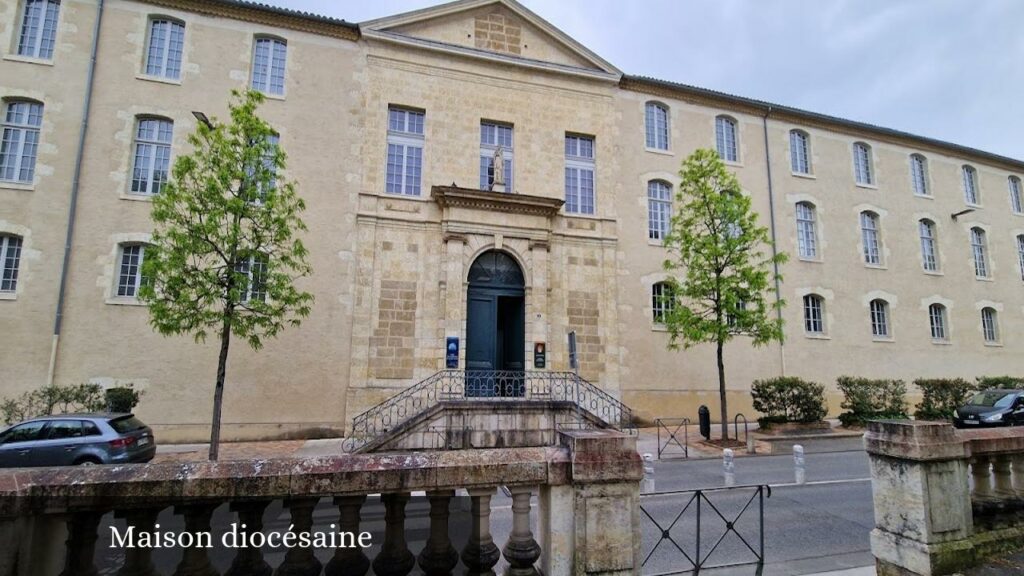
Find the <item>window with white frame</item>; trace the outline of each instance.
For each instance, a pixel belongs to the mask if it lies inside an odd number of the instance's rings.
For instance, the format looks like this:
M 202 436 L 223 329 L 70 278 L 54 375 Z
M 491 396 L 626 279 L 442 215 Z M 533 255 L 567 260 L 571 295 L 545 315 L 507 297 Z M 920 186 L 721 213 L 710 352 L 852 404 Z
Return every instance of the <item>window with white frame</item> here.
M 790 130 L 790 137 L 791 167 L 793 173 L 802 174 L 811 174 L 811 169 L 809 143 L 809 136 L 806 132 L 799 130 Z
M 12 100 L 4 102 L 5 109 L 2 126 L 2 140 L 0 140 L 0 180 L 25 183 L 31 183 L 33 179 L 43 113 L 43 105 L 36 102 Z
M 513 192 L 514 160 L 514 129 L 511 125 L 507 125 L 490 122 L 481 122 L 480 131 L 480 190 L 491 190 L 495 181 L 494 166 L 494 157 L 497 150 L 501 148 L 504 164 L 504 177 L 505 191 Z
M 940 304 L 930 304 L 928 311 L 931 337 L 933 341 L 947 341 L 949 337 L 947 325 L 947 314 L 946 307 Z
M 870 265 L 881 265 L 880 235 L 879 232 L 879 220 L 877 214 L 869 211 L 865 211 L 860 214 L 860 222 L 862 235 L 863 255 L 865 264 Z
M 980 228 L 976 227 L 970 230 L 970 235 L 972 254 L 976 277 L 981 278 L 985 278 L 989 277 L 989 266 L 988 262 L 986 232 Z
M 1022 280 L 1024 280 L 1024 234 L 1016 236 L 1018 255 L 1018 262 Z
M 648 183 L 648 207 L 649 239 L 656 240 L 663 240 L 668 233 L 672 209 L 672 186 L 666 182 L 659 180 L 653 180 Z
M 145 246 L 141 244 L 121 244 L 119 252 L 119 263 L 117 289 L 117 297 L 137 297 L 139 289 L 146 280 L 142 275 L 142 267 L 145 251 Z
M 731 310 L 725 310 L 725 318 L 727 326 L 731 329 L 735 329 L 739 321 L 739 315 L 747 310 L 747 302 L 743 300 L 739 300 Z
M 666 315 L 674 309 L 675 303 L 674 293 L 670 284 L 666 282 L 659 282 L 652 285 L 652 309 L 653 321 L 659 324 L 664 323 Z
M 879 299 L 875 299 L 870 301 L 869 305 L 872 334 L 875 339 L 887 339 L 891 337 L 891 332 L 889 324 L 889 305 L 885 300 Z
M 287 43 L 281 39 L 265 37 L 257 37 L 255 41 L 252 73 L 251 78 L 251 88 L 266 94 L 279 95 L 285 95 L 285 76 L 287 53 Z
M 935 272 L 939 270 L 939 264 L 938 253 L 936 245 L 936 228 L 933 221 L 926 219 L 919 220 L 919 234 L 923 269 L 926 271 Z
M 914 154 L 910 156 L 911 177 L 914 193 L 919 196 L 929 196 L 930 192 L 928 186 L 927 161 L 925 157 L 919 154 Z
M 179 21 L 162 18 L 155 18 L 150 20 L 148 44 L 145 71 L 146 75 L 162 77 L 176 80 L 180 78 L 184 42 L 185 24 Z
M 268 134 L 265 139 L 268 147 L 264 152 L 261 159 L 262 169 L 266 171 L 269 176 L 269 180 L 265 185 L 261 182 L 258 182 L 255 197 L 248 200 L 256 204 L 259 204 L 265 201 L 269 190 L 276 189 L 277 166 L 275 162 L 275 155 L 280 139 L 279 135 L 275 134 Z M 245 169 L 249 177 L 255 179 L 257 167 L 250 166 Z M 254 146 L 258 143 L 253 142 Z
M 822 297 L 816 294 L 808 294 L 803 297 L 803 311 L 805 330 L 806 334 L 817 335 L 821 335 L 825 334 L 824 308 L 824 301 Z
M 567 213 L 584 214 L 595 214 L 595 156 L 594 137 L 566 134 L 565 141 L 565 209 Z
M 159 193 L 168 178 L 170 166 L 171 145 L 173 136 L 173 124 L 170 120 L 159 118 L 138 118 L 137 123 L 132 178 L 130 191 L 135 194 L 141 194 L 150 195 Z
M 1024 214 L 1024 191 L 1022 191 L 1022 186 L 1021 179 L 1016 176 L 1010 176 L 1008 179 L 1008 186 L 1011 209 L 1014 214 Z
M 984 339 L 986 343 L 999 343 L 999 338 L 998 316 L 995 309 L 990 307 L 984 307 L 981 312 L 982 326 Z
M 20 29 L 18 34 L 17 55 L 26 57 L 42 59 L 52 59 L 55 42 L 60 6 L 60 0 L 24 0 Z
M 737 124 L 735 120 L 726 116 L 718 116 L 716 119 L 716 144 L 718 153 L 722 160 L 730 162 L 738 162 L 738 143 Z
M 853 148 L 853 157 L 855 172 L 855 179 L 857 184 L 866 185 L 874 185 L 874 173 L 870 146 L 862 142 L 856 142 Z
M 388 115 L 386 185 L 385 189 L 387 193 L 411 196 L 420 196 L 421 187 L 424 139 L 425 112 L 389 106 Z
M 669 112 L 667 107 L 658 103 L 648 102 L 645 107 L 645 133 L 646 147 L 652 149 L 669 150 Z
M 245 277 L 245 287 L 240 291 L 241 301 L 244 302 L 257 301 L 262 302 L 266 302 L 266 295 L 267 267 L 268 261 L 266 255 L 260 254 L 254 254 L 240 261 L 236 265 L 236 272 Z
M 971 166 L 965 164 L 962 168 L 962 177 L 965 202 L 970 205 L 980 205 L 980 197 L 977 179 L 977 171 Z
M 17 235 L 0 235 L 0 266 L 2 266 L 2 276 L 0 276 L 0 292 L 11 293 L 16 291 L 18 278 L 22 245 L 22 238 Z
M 796 213 L 797 236 L 798 244 L 798 253 L 800 258 L 805 259 L 818 259 L 818 243 L 816 225 L 816 211 L 814 205 L 808 202 L 800 202 L 795 205 Z

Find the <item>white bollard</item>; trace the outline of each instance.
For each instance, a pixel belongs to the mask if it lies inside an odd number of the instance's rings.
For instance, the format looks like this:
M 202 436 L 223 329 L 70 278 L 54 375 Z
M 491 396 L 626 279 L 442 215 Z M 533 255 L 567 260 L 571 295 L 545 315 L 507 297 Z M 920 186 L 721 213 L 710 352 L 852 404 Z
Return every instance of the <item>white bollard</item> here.
M 735 485 L 735 471 L 734 454 L 732 449 L 724 449 L 723 454 L 723 467 L 725 486 L 730 487 Z
M 641 488 L 641 493 L 653 493 L 655 490 L 655 482 L 653 462 L 653 455 L 650 453 L 643 453 L 643 465 L 644 475 Z
M 747 454 L 755 454 L 756 450 L 754 437 L 748 434 L 746 439 L 747 443 Z
M 795 470 L 795 480 L 796 484 L 805 484 L 805 465 L 804 448 L 798 444 L 793 446 L 793 450 Z

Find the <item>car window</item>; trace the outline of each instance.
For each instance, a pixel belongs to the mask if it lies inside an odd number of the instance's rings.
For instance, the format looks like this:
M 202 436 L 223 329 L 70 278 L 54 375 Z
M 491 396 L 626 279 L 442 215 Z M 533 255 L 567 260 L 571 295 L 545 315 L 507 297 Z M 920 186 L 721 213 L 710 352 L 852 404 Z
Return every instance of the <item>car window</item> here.
M 82 436 L 96 436 L 103 435 L 99 428 L 94 422 L 88 421 L 82 421 Z
M 1006 392 L 992 391 L 987 391 L 978 393 L 969 400 L 968 404 L 972 406 L 993 407 L 1007 407 L 1013 401 L 1014 395 Z
M 17 426 L 9 431 L 5 434 L 4 443 L 21 442 L 36 440 L 45 425 L 45 421 L 38 421 L 34 422 L 30 422 Z
M 125 416 L 110 421 L 109 424 L 118 434 L 123 434 L 146 427 L 140 420 L 133 416 Z
M 72 438 L 76 438 L 82 436 L 82 425 L 80 420 L 56 420 L 51 422 L 48 429 L 47 438 L 53 440 Z

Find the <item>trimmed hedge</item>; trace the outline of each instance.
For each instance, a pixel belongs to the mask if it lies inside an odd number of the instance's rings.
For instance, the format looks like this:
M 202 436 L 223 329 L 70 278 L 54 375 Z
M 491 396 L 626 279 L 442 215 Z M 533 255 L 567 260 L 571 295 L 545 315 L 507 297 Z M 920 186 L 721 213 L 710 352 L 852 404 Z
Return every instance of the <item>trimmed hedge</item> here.
M 841 407 L 848 411 L 839 415 L 839 419 L 844 426 L 860 426 L 869 420 L 878 419 L 908 419 L 905 397 L 906 385 L 902 380 L 882 379 L 872 379 L 844 376 L 837 379 L 837 385 L 844 397 Z
M 104 410 L 105 404 L 101 385 L 84 383 L 73 385 L 49 385 L 33 391 L 29 391 L 13 398 L 6 398 L 0 401 L 0 416 L 6 424 L 13 424 L 36 416 L 77 412 L 96 412 Z
M 976 390 L 993 389 L 1024 389 L 1024 377 L 1016 377 L 1008 376 L 984 376 L 976 378 Z
M 106 407 L 109 412 L 122 413 L 130 413 L 138 403 L 142 393 L 133 389 L 133 384 L 128 384 L 127 386 L 110 388 L 105 391 Z
M 793 422 L 809 423 L 822 420 L 827 413 L 827 407 L 824 397 L 824 386 L 795 377 L 778 377 L 770 379 L 753 381 L 751 391 L 754 409 L 764 414 L 758 421 L 761 428 L 770 423 Z
M 977 386 L 962 378 L 948 379 L 927 379 L 921 378 L 913 382 L 923 393 L 922 399 L 914 415 L 917 420 L 951 420 L 953 411 L 964 404 L 969 396 L 976 390 Z

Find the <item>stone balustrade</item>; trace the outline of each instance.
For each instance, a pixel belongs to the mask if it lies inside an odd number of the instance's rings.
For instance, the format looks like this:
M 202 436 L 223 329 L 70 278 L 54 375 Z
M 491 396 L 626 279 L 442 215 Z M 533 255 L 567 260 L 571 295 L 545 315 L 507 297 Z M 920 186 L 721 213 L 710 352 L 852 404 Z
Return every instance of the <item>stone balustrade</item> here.
M 953 574 L 991 555 L 1020 548 L 1024 543 L 1024 428 L 1007 428 L 956 430 L 949 423 L 917 421 L 881 421 L 869 423 L 864 440 L 871 466 L 875 527 L 870 536 L 879 575 L 934 575 Z
M 404 576 L 416 568 L 428 575 L 452 574 L 460 562 L 467 575 L 490 575 L 503 555 L 511 576 L 639 573 L 639 483 L 643 472 L 634 437 L 607 430 L 561 432 L 557 447 L 350 455 L 319 458 L 61 468 L 16 469 L 0 473 L 0 576 L 73 576 L 96 575 L 95 555 L 101 518 L 108 513 L 139 531 L 152 532 L 159 512 L 169 508 L 182 517 L 184 529 L 192 533 L 210 532 L 212 511 L 223 505 L 251 532 L 262 531 L 265 510 L 271 502 L 281 501 L 290 516 L 290 531 L 296 535 L 313 527 L 315 505 L 329 497 L 337 508 L 336 525 L 339 532 L 360 533 L 361 512 L 369 494 L 379 494 L 385 509 L 383 539 L 372 562 L 361 547 L 339 547 L 323 566 L 311 548 L 289 547 L 281 564 L 272 570 L 260 548 L 237 548 L 226 576 L 254 575 L 263 576 L 360 576 L 370 571 L 379 576 Z M 410 492 L 424 491 L 429 502 L 429 535 L 418 554 L 409 548 L 405 523 Z M 470 500 L 471 528 L 464 547 L 458 552 L 449 534 L 450 503 L 457 490 L 466 490 Z M 504 540 L 490 532 L 491 499 L 501 485 L 511 493 L 512 528 Z M 205 547 L 184 548 L 174 574 L 180 576 L 217 576 Z M 127 548 L 119 576 L 155 576 L 150 548 Z

